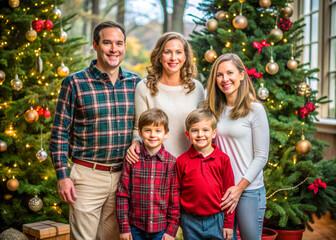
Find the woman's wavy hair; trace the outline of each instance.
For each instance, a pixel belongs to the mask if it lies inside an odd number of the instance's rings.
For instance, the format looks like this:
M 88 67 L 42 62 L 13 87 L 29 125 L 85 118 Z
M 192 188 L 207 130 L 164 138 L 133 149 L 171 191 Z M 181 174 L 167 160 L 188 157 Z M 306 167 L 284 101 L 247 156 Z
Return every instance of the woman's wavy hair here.
M 217 58 L 211 69 L 207 84 L 207 95 L 205 103 L 205 107 L 210 109 L 219 119 L 227 103 L 226 97 L 224 93 L 218 87 L 216 79 L 218 68 L 220 64 L 226 61 L 230 61 L 236 66 L 240 73 L 244 72 L 244 80 L 240 84 L 238 91 L 238 95 L 236 101 L 232 110 L 231 109 L 230 118 L 234 120 L 239 118 L 247 116 L 252 109 L 251 104 L 253 102 L 258 102 L 256 98 L 256 94 L 252 83 L 245 69 L 245 67 L 242 61 L 238 55 L 234 53 L 225 53 Z
M 192 92 L 195 88 L 195 83 L 191 80 L 197 76 L 197 70 L 195 65 L 193 62 L 193 52 L 191 47 L 185 38 L 181 34 L 174 32 L 167 32 L 162 35 L 157 41 L 155 46 L 150 55 L 151 66 L 147 67 L 147 71 L 148 73 L 147 78 L 147 82 L 146 84 L 152 96 L 156 96 L 158 94 L 158 90 L 157 85 L 162 76 L 163 67 L 160 61 L 165 46 L 168 41 L 176 39 L 180 40 L 183 45 L 186 58 L 185 62 L 182 67 L 180 71 L 180 76 L 183 86 L 188 89 L 188 93 Z

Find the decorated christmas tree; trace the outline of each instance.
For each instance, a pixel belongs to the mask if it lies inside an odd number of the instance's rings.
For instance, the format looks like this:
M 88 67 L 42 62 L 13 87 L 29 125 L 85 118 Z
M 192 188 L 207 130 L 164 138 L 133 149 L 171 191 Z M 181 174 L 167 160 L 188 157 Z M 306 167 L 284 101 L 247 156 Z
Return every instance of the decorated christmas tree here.
M 1 231 L 13 227 L 20 230 L 22 224 L 48 219 L 58 221 L 67 221 L 68 215 L 67 204 L 63 203 L 58 196 L 56 176 L 48 152 L 49 139 L 55 105 L 62 80 L 65 76 L 86 66 L 85 59 L 75 52 L 84 44 L 82 38 L 68 38 L 67 32 L 70 28 L 69 23 L 74 16 L 62 16 L 62 11 L 58 8 L 63 2 L 52 0 L 37 1 L 1 0 L 0 17 L 0 151 L 0 174 L 1 186 L 0 201 Z
M 323 149 L 327 144 L 314 138 L 316 130 L 315 123 L 319 104 L 326 102 L 324 97 L 317 99 L 317 92 L 310 89 L 309 82 L 319 69 L 308 69 L 307 65 L 300 63 L 300 57 L 304 48 L 301 44 L 303 29 L 303 19 L 293 22 L 290 18 L 295 10 L 284 0 L 218 1 L 207 0 L 201 2 L 198 9 L 204 12 L 204 18 L 195 18 L 195 22 L 204 28 L 200 31 L 193 31 L 191 43 L 195 52 L 195 59 L 204 87 L 212 64 L 219 55 L 228 52 L 234 52 L 238 54 L 245 64 L 247 72 L 253 82 L 259 99 L 265 106 L 269 120 L 271 143 L 268 163 L 264 170 L 264 178 L 267 195 L 267 207 L 265 217 L 265 225 L 280 229 L 292 229 L 306 227 L 311 229 L 309 224 L 314 214 L 319 217 L 327 212 L 335 210 L 335 181 L 330 176 L 330 172 L 335 170 L 335 161 L 328 164 L 319 163 L 323 158 Z

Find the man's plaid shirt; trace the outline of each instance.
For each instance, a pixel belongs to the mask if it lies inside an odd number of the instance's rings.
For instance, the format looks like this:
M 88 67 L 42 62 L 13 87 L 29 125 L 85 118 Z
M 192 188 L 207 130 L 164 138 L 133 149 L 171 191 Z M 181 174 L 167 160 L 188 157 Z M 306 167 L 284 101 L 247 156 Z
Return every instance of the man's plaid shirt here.
M 118 187 L 117 196 L 117 215 L 121 234 L 130 232 L 130 224 L 131 224 L 149 233 L 159 232 L 165 230 L 165 233 L 175 237 L 179 224 L 179 185 L 175 165 L 176 161 L 175 157 L 166 151 L 162 145 L 158 153 L 151 156 L 143 145 L 141 145 L 140 153 L 138 162 L 132 165 L 125 160 L 122 173 Z
M 104 74 L 95 67 L 96 60 L 93 60 L 88 68 L 73 74 L 65 78 L 62 84 L 56 108 L 50 142 L 50 153 L 56 172 L 58 180 L 69 177 L 67 159 L 71 157 L 83 160 L 106 164 L 122 162 L 128 148 L 132 141 L 132 133 L 134 122 L 134 94 L 137 83 L 142 79 L 137 75 L 123 70 L 119 67 L 119 75 L 114 86 L 106 72 Z

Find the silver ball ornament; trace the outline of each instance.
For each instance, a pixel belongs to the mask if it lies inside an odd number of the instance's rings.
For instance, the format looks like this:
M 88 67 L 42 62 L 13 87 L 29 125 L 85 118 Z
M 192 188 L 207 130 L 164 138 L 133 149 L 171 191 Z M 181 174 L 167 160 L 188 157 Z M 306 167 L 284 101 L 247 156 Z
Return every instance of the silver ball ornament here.
M 61 17 L 62 15 L 62 14 L 61 10 L 56 7 L 55 7 L 52 12 L 54 14 L 54 18 L 56 19 Z
M 236 16 L 233 20 L 233 22 L 232 22 L 234 27 L 237 29 L 243 29 L 247 27 L 248 23 L 248 21 L 245 16 L 244 16 L 240 14 L 241 15 Z
M 267 73 L 271 75 L 275 75 L 278 72 L 279 68 L 278 64 L 272 60 L 269 62 L 268 62 L 265 68 Z
M 283 33 L 281 29 L 278 29 L 277 27 L 273 29 L 272 29 L 270 33 L 271 35 L 275 35 L 276 36 L 278 41 L 282 39 L 283 37 Z
M 23 82 L 18 78 L 18 75 L 15 75 L 15 78 L 11 80 L 11 86 L 12 90 L 16 91 L 20 91 L 21 90 L 23 86 Z
M 258 96 L 261 100 L 265 100 L 267 99 L 269 95 L 269 91 L 268 89 L 264 87 L 263 83 L 261 83 L 260 87 L 257 92 Z
M 37 159 L 42 162 L 42 161 L 46 160 L 48 156 L 46 152 L 46 150 L 45 152 L 42 148 L 41 150 L 39 150 L 36 154 Z
M 42 199 L 40 199 L 36 194 L 34 197 L 30 199 L 28 205 L 30 210 L 34 211 L 35 212 L 36 212 L 42 209 L 43 205 L 43 203 Z
M 61 30 L 60 39 L 59 38 L 60 42 L 65 43 L 67 39 L 67 33 L 65 31 Z
M 7 150 L 7 146 L 6 142 L 5 142 L 1 140 L 0 141 L 0 152 L 3 152 Z

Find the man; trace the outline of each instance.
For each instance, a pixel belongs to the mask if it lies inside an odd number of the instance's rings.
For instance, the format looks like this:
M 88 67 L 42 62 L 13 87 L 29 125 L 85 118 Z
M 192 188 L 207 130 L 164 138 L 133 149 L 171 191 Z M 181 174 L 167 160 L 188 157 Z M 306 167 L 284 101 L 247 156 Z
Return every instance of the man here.
M 94 30 L 93 39 L 93 46 L 97 54 L 97 60 L 93 60 L 89 67 L 69 76 L 64 79 L 58 99 L 50 141 L 50 152 L 58 180 L 58 192 L 62 200 L 69 203 L 70 209 L 69 219 L 71 232 L 71 239 L 119 239 L 119 231 L 116 216 L 116 191 L 121 172 L 121 165 L 127 149 L 131 145 L 134 119 L 134 93 L 136 85 L 141 79 L 138 75 L 123 70 L 120 66 L 125 54 L 126 44 L 126 36 L 124 28 L 120 25 L 111 21 L 100 23 Z M 68 158 L 71 158 L 72 166 L 70 175 L 68 168 Z

